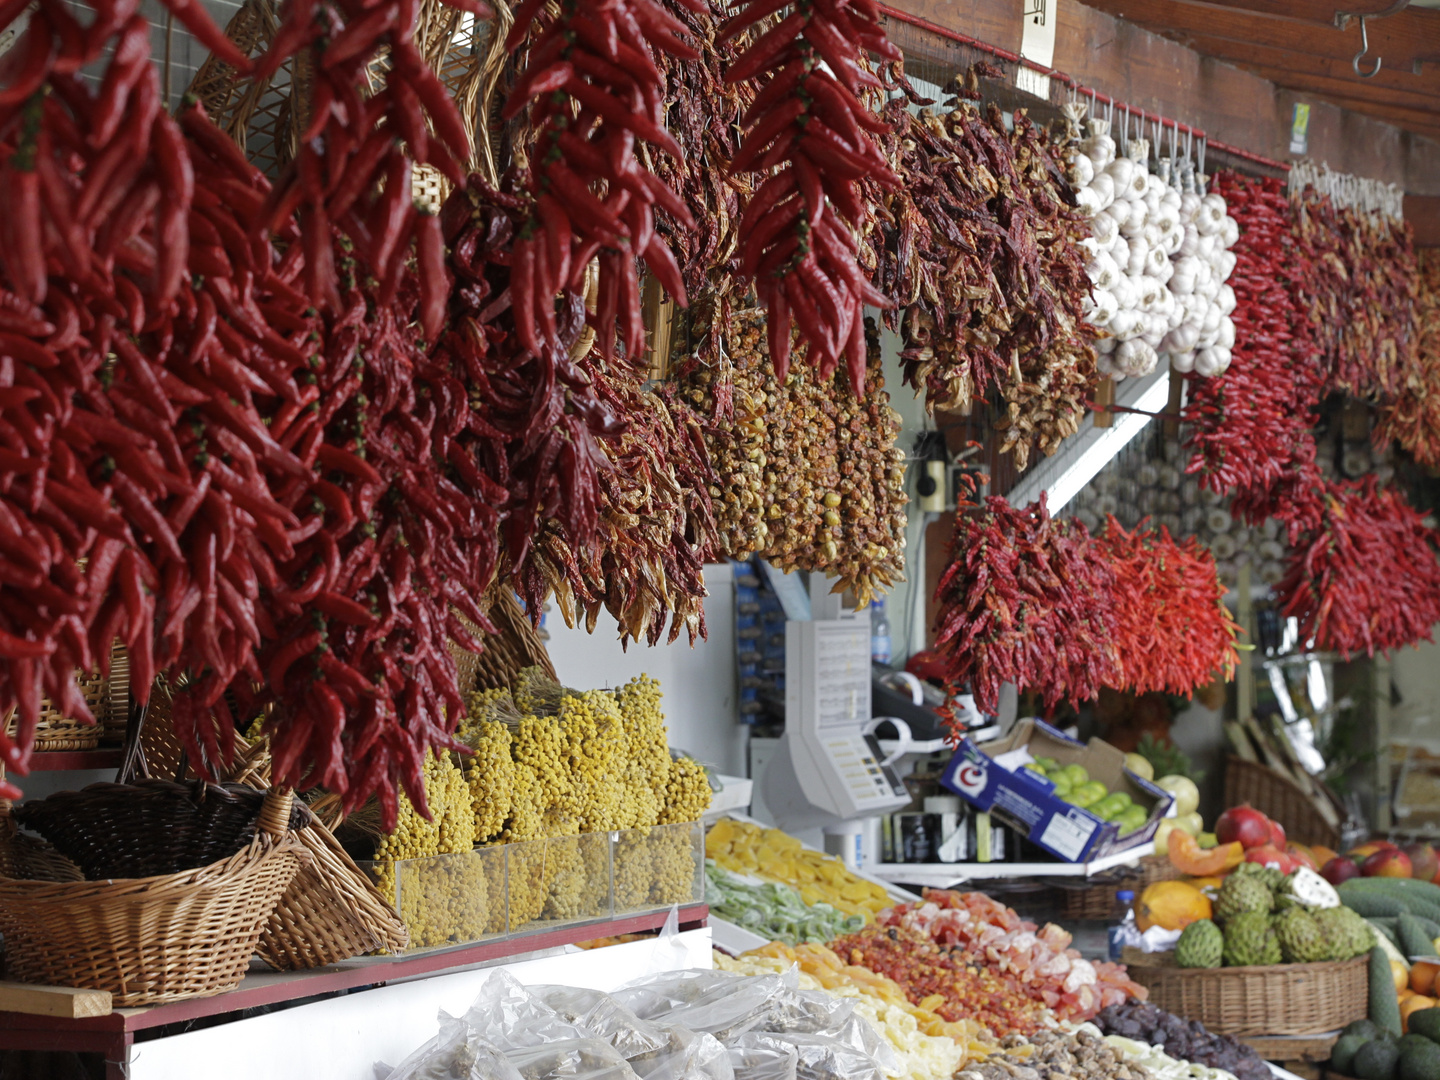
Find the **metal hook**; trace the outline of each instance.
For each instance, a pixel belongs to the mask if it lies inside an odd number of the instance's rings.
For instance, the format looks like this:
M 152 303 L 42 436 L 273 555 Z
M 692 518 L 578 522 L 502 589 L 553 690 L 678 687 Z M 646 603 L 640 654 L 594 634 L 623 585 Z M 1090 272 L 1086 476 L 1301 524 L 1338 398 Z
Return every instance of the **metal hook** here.
M 1383 64 L 1383 58 L 1378 56 L 1373 69 L 1368 73 L 1361 71 L 1360 62 L 1368 52 L 1368 35 L 1367 24 L 1368 16 L 1362 14 L 1359 18 L 1362 38 L 1362 47 L 1352 60 L 1352 68 L 1359 77 L 1366 79 L 1371 78 L 1378 74 Z

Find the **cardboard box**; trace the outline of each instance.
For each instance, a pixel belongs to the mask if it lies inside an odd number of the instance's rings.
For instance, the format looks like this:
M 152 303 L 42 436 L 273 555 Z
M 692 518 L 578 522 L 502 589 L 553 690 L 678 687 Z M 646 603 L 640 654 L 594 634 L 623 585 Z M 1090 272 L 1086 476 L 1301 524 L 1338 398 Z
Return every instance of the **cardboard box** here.
M 981 746 L 966 737 L 961 742 L 942 776 L 941 783 L 982 811 L 988 811 L 1064 862 L 1087 862 L 1149 843 L 1174 801 L 1169 793 L 1126 768 L 1122 751 L 1096 737 L 1084 745 L 1040 720 L 1021 719 L 1007 737 Z M 1124 792 L 1149 811 L 1146 825 L 1120 838 L 1119 826 L 1055 796 L 1055 785 L 1039 773 L 1022 767 L 1026 761 L 1048 756 L 1065 765 L 1076 763 L 1084 767 L 1091 779 L 1102 781 L 1110 792 Z

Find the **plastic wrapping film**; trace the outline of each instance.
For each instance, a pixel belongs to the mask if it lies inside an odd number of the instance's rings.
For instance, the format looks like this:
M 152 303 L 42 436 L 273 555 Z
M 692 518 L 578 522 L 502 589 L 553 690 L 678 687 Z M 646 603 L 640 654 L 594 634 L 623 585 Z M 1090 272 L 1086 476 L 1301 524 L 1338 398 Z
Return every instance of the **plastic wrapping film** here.
M 689 970 L 645 977 L 620 988 L 614 995 L 617 1001 L 642 1018 L 676 1023 L 695 1031 L 709 1032 L 727 1046 L 734 1037 L 754 1029 L 765 1027 L 771 1022 L 776 1000 L 784 991 L 798 990 L 798 977 L 793 971 L 787 975 L 743 976 L 708 970 Z
M 795 1071 L 796 1080 L 886 1080 L 886 1071 L 874 1057 L 832 1036 L 791 1032 L 779 1033 L 752 1031 L 736 1038 L 731 1044 L 732 1049 L 778 1051 L 782 1048 L 793 1048 L 796 1054 Z
M 747 1045 L 743 1041 L 739 1044 L 730 1046 L 727 1051 L 734 1074 L 735 1080 L 796 1080 L 798 1055 L 797 1047 L 771 1040 L 763 1044 Z
M 376 1076 L 385 1080 L 523 1080 L 522 1075 L 498 1048 L 479 1037 L 466 1022 L 442 1013 L 439 1033 L 423 1045 L 392 1070 L 376 1066 Z

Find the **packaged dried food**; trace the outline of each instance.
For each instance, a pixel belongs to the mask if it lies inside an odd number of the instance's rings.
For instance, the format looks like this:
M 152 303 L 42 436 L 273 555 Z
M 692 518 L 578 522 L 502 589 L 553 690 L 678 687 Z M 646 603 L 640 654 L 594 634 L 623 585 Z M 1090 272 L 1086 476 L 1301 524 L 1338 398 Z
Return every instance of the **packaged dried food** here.
M 524 1080 L 639 1080 L 630 1066 L 610 1044 L 598 1038 L 548 1040 L 540 1044 L 516 1047 L 505 1054 Z
M 772 1041 L 751 1045 L 742 1041 L 730 1046 L 727 1051 L 736 1080 L 796 1080 L 798 1052 L 795 1046 Z
M 386 1080 L 522 1080 L 520 1072 L 495 1046 L 482 1039 L 466 1022 L 442 1013 L 439 1033 L 420 1047 L 386 1075 Z
M 752 1031 L 732 1041 L 730 1046 L 745 1048 L 773 1048 L 792 1047 L 796 1053 L 796 1080 L 886 1080 L 886 1071 L 873 1057 L 830 1036 L 798 1033 L 773 1033 Z
M 784 991 L 798 989 L 798 975 L 793 972 L 787 975 L 742 976 L 711 970 L 689 970 L 646 977 L 626 985 L 614 993 L 615 999 L 642 1018 L 679 1024 L 693 1031 L 708 1032 L 727 1045 L 737 1036 L 768 1024 L 774 1015 L 775 999 Z

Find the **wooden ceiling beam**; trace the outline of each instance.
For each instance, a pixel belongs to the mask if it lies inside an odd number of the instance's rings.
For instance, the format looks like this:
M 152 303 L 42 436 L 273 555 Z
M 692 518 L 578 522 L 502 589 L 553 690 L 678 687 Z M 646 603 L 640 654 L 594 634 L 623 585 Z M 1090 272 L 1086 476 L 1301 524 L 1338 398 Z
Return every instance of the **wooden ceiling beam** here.
M 1246 42 L 1238 42 L 1206 35 L 1186 35 L 1183 43 L 1203 55 L 1223 60 L 1241 67 L 1294 74 L 1356 88 L 1386 89 L 1401 95 L 1412 95 L 1440 102 L 1440 72 L 1427 71 L 1420 75 L 1393 70 L 1386 64 L 1374 78 L 1363 79 L 1356 75 L 1349 61 L 1315 57 L 1310 55 Z
M 1342 11 L 1355 16 L 1380 14 L 1393 6 L 1389 0 L 1350 0 L 1337 4 L 1336 0 L 1206 0 L 1214 5 L 1274 18 L 1284 18 L 1326 27 L 1334 27 L 1336 13 Z
M 1089 0 L 1089 5 L 1165 36 L 1182 38 L 1203 36 L 1244 43 L 1249 43 L 1348 62 L 1360 49 L 1360 27 L 1355 19 L 1346 30 L 1283 18 L 1271 17 L 1209 3 L 1186 0 Z M 1440 63 L 1440 12 L 1409 10 L 1368 24 L 1369 59 L 1379 55 L 1392 70 L 1407 72 L 1420 63 Z
M 1440 133 L 1440 113 L 1387 105 L 1369 100 L 1343 97 L 1335 95 L 1325 95 L 1327 102 L 1340 108 L 1379 119 L 1416 134 L 1434 138 Z

